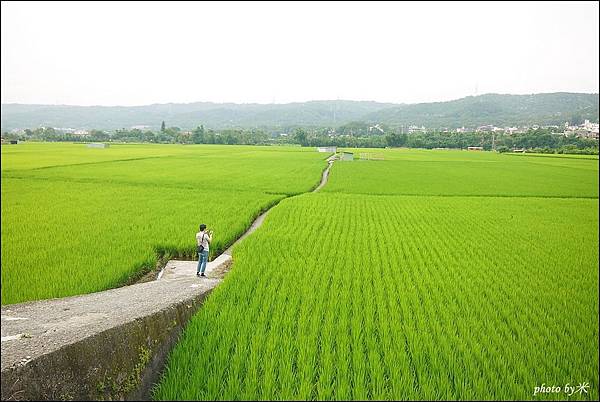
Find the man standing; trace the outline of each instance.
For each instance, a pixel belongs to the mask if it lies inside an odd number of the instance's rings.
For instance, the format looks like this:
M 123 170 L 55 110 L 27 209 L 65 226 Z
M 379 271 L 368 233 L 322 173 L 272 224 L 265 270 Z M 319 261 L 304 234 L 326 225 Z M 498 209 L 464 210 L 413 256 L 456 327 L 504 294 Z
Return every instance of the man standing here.
M 205 272 L 209 251 L 209 246 L 212 241 L 213 231 L 206 231 L 206 224 L 201 224 L 199 228 L 200 231 L 196 234 L 198 257 L 197 276 L 205 276 L 204 272 Z

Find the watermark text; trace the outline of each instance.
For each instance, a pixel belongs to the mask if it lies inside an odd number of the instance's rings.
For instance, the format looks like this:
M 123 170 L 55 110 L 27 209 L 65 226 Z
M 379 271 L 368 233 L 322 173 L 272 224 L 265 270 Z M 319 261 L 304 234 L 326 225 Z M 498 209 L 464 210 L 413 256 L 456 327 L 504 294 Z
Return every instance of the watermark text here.
M 562 393 L 567 396 L 571 396 L 574 394 L 587 394 L 590 387 L 590 384 L 586 382 L 577 385 L 568 383 L 563 386 L 555 385 L 547 385 L 543 383 L 541 385 L 534 388 L 533 396 L 536 396 L 540 394 L 544 394 L 555 393 L 555 394 Z

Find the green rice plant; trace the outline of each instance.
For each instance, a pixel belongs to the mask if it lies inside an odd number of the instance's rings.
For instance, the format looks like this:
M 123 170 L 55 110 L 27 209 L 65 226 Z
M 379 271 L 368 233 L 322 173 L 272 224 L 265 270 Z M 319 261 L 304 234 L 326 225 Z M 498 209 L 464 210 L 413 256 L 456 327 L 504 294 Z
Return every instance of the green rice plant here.
M 188 326 L 169 359 L 168 368 L 154 395 L 157 400 L 180 399 L 322 400 L 475 399 L 500 400 L 565 399 L 563 394 L 532 395 L 541 383 L 563 385 L 590 382 L 590 392 L 570 398 L 593 400 L 598 398 L 598 200 L 519 197 L 431 197 L 317 193 L 284 200 L 271 211 L 263 227 L 235 248 L 233 268 Z
M 26 144 L 2 148 L 2 304 L 7 304 L 93 292 L 119 286 L 153 269 L 162 257 L 195 258 L 195 236 L 199 223 L 205 222 L 217 233 L 211 249 L 211 258 L 223 251 L 249 227 L 255 217 L 286 196 L 310 190 L 315 186 L 324 167 L 324 155 L 297 148 L 273 147 L 155 146 L 114 145 L 107 149 L 89 149 L 81 144 Z
M 1 146 L 1 164 L 2 172 L 21 170 L 41 169 L 49 167 L 72 165 L 94 164 L 120 160 L 137 160 L 181 153 L 187 151 L 184 147 L 177 145 L 131 144 L 111 144 L 110 148 L 104 149 L 87 148 L 85 144 L 27 142 L 14 146 Z
M 392 195 L 491 196 L 572 197 L 598 198 L 598 158 L 575 158 L 524 157 L 486 152 L 480 152 L 440 150 L 417 150 L 394 149 L 379 151 L 386 160 L 356 161 L 335 163 L 331 172 L 331 182 L 322 191 L 337 193 L 350 193 Z M 367 150 L 355 150 L 359 153 Z

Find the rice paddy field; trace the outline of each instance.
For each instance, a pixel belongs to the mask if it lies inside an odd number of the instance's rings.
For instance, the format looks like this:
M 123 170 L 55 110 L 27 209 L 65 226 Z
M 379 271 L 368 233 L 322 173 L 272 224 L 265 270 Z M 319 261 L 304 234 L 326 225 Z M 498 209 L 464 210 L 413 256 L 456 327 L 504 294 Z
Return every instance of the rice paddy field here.
M 411 150 L 407 151 L 385 152 L 385 161 L 356 161 L 351 164 L 345 163 L 337 165 L 332 174 L 336 177 L 323 190 L 334 193 L 405 195 L 479 196 L 512 197 L 533 197 L 598 198 L 598 158 L 538 157 L 527 154 L 507 155 L 484 152 L 438 150 L 428 151 Z
M 251 223 L 255 216 L 284 197 L 309 190 L 318 184 L 326 156 L 300 148 L 262 147 L 151 145 L 114 145 L 106 149 L 91 149 L 82 144 L 59 144 L 28 143 L 2 147 L 2 304 L 7 304 L 94 292 L 118 286 L 154 268 L 160 258 L 165 256 L 194 258 L 195 234 L 201 222 L 208 223 L 217 235 L 210 253 L 213 257 L 230 245 Z
M 234 248 L 232 268 L 190 322 L 169 357 L 166 370 L 152 397 L 157 400 L 473 400 L 598 400 L 598 158 L 543 157 L 446 150 L 354 150 L 384 154 L 385 161 L 335 161 L 327 185 L 317 193 L 305 193 L 317 185 L 327 156 L 311 149 L 276 147 L 146 145 L 115 145 L 108 149 L 89 149 L 77 144 L 21 144 L 2 148 L 2 304 L 91 292 L 117 286 L 152 267 L 162 254 L 194 256 L 194 234 L 200 221 L 208 221 L 216 234 L 213 256 L 232 243 L 261 211 L 275 204 L 262 227 Z M 588 384 L 586 390 L 572 394 L 536 392 L 536 387 Z
M 154 394 L 155 399 L 246 400 L 444 400 L 566 400 L 565 393 L 540 393 L 535 387 L 589 384 L 586 392 L 573 393 L 568 399 L 598 400 L 598 159 L 543 158 L 449 151 L 386 150 L 384 161 L 335 162 L 328 183 L 321 192 L 284 200 L 270 212 L 263 227 L 234 249 L 234 266 L 221 285 L 192 320 L 172 354 L 165 374 Z

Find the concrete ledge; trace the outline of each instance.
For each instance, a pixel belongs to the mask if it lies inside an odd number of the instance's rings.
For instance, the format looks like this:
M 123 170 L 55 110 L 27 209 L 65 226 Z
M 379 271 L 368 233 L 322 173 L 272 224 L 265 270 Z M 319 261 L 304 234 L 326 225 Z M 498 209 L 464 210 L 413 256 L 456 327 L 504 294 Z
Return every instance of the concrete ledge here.
M 1 380 L 1 395 L 3 400 L 46 400 L 50 399 L 71 400 L 148 398 L 151 387 L 161 373 L 166 357 L 182 329 L 207 296 L 220 282 L 219 278 L 198 278 L 189 276 L 174 280 L 149 282 L 87 295 L 2 306 Z
M 157 280 L 163 281 L 178 280 L 176 279 L 195 277 L 197 270 L 197 261 L 170 260 L 159 274 Z M 205 272 L 208 278 L 219 278 L 223 277 L 224 273 L 233 262 L 231 255 L 223 253 L 214 260 L 208 263 Z

